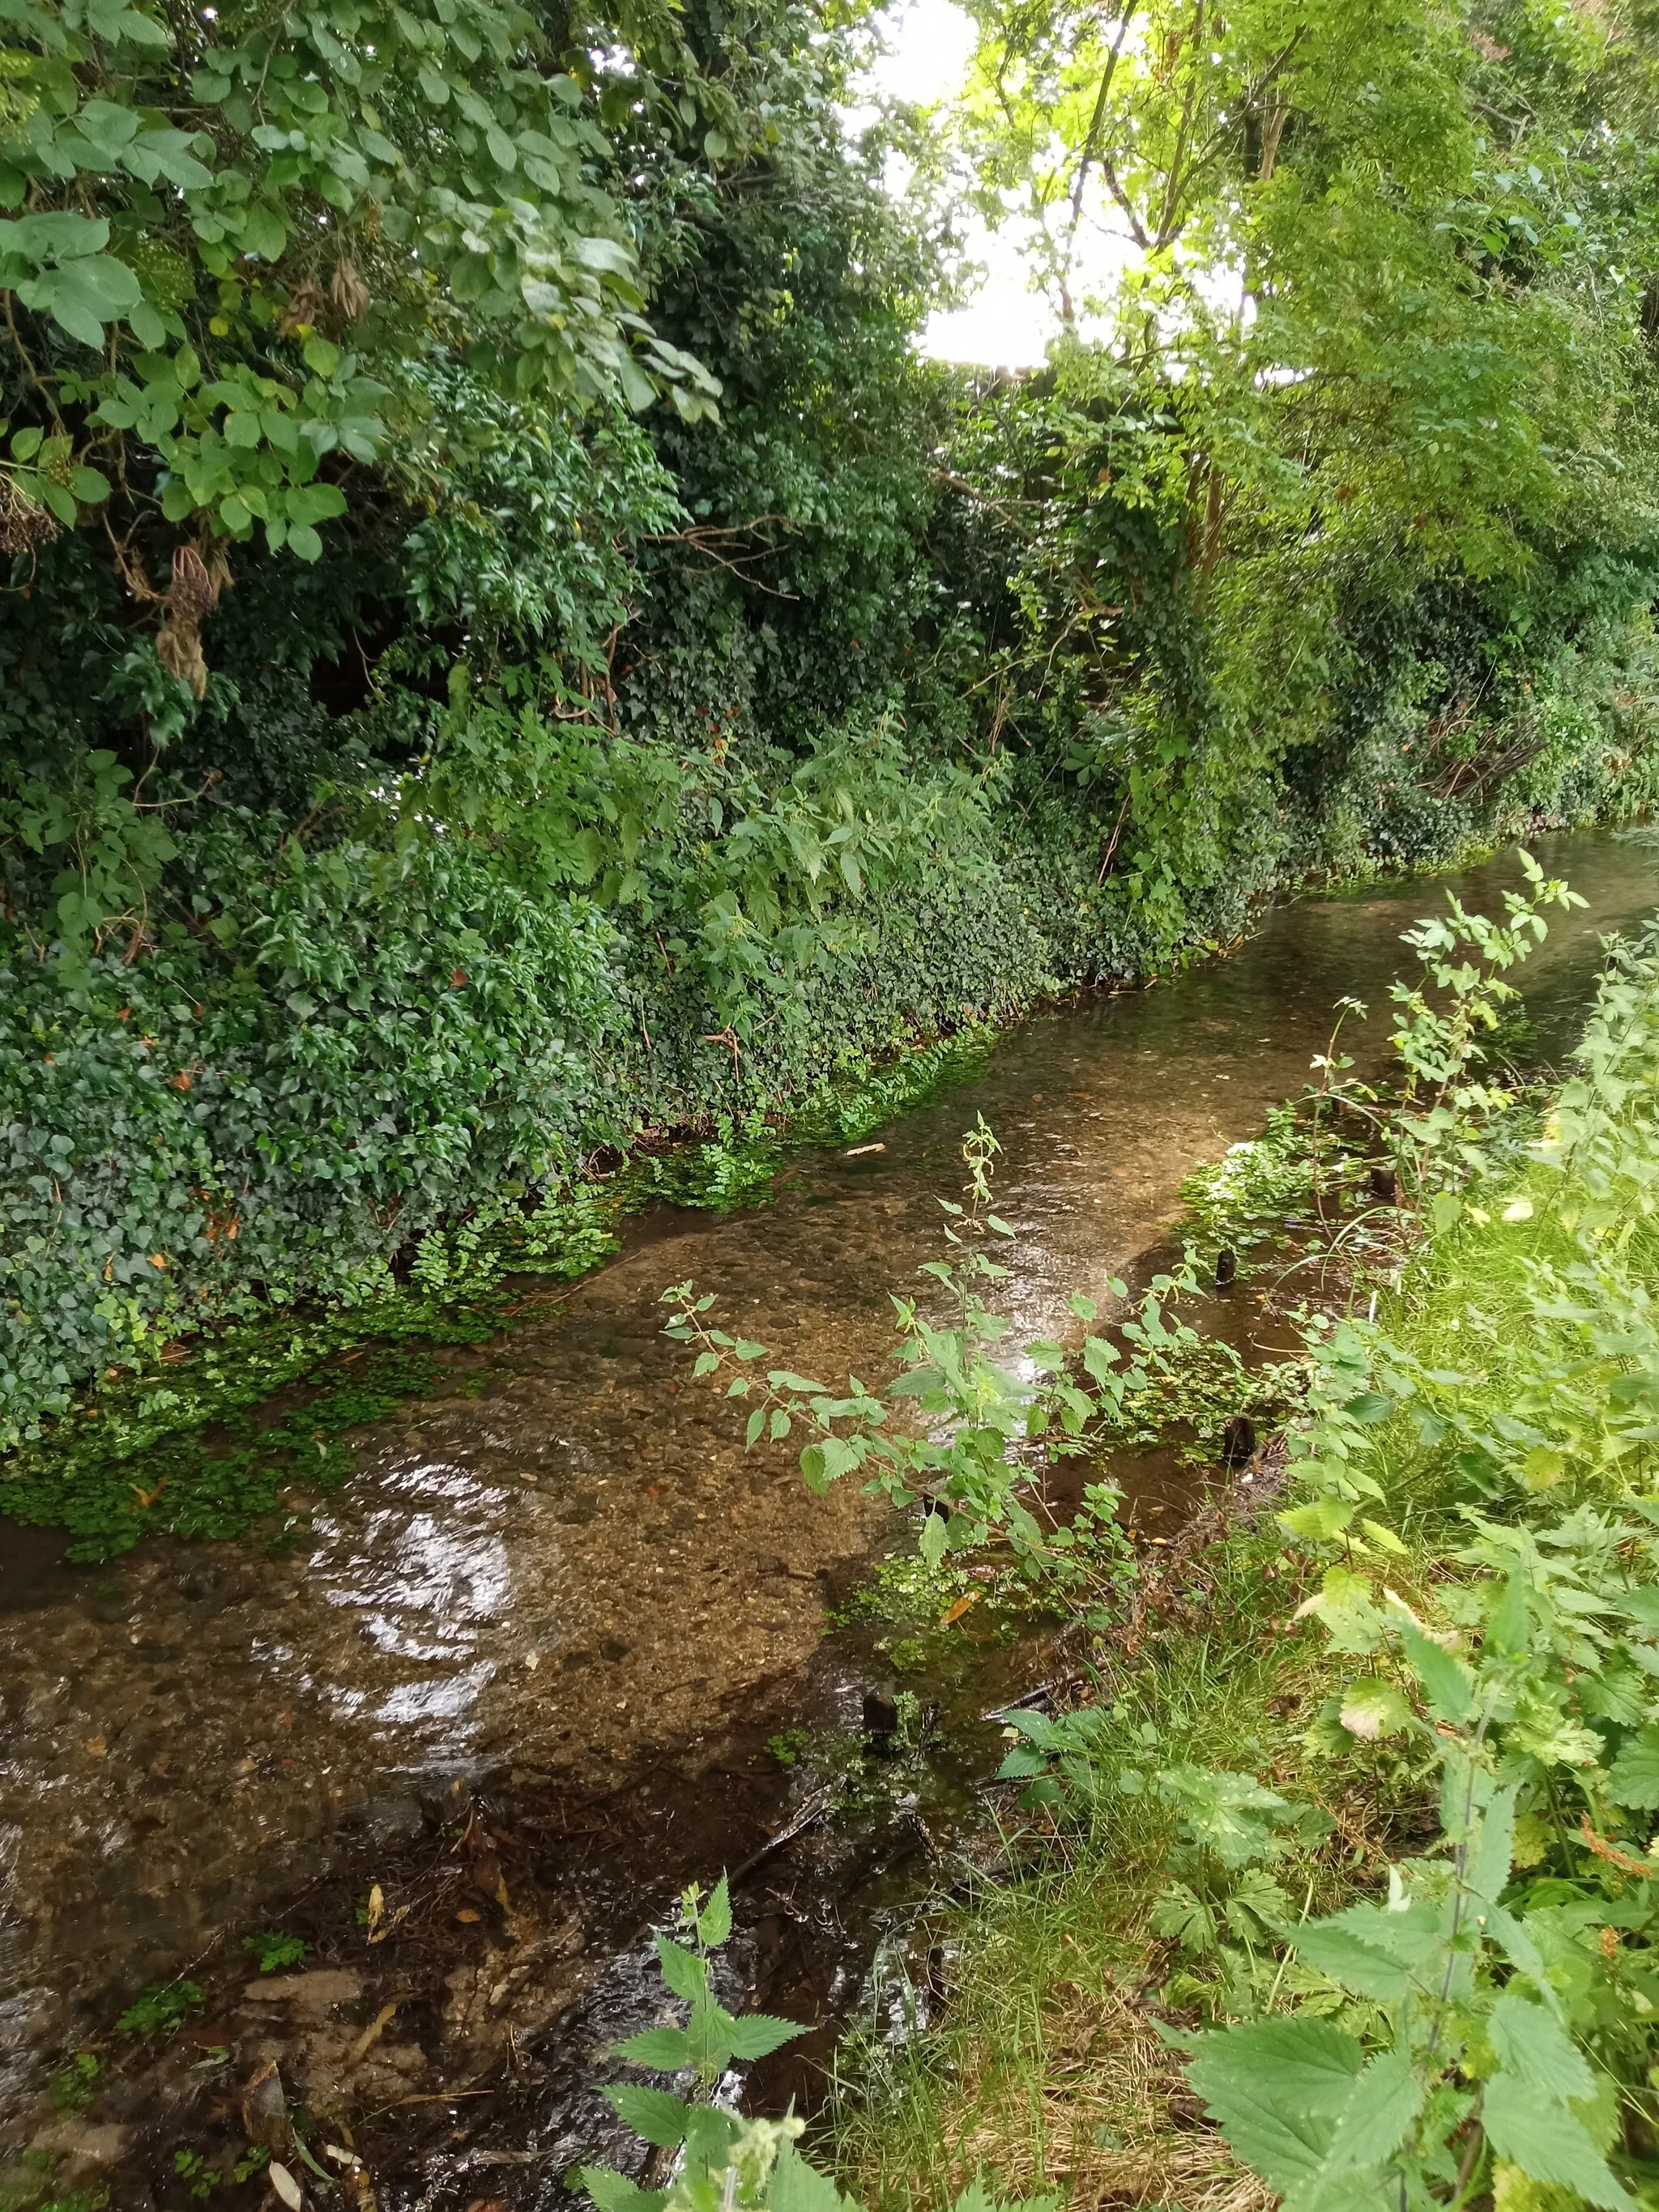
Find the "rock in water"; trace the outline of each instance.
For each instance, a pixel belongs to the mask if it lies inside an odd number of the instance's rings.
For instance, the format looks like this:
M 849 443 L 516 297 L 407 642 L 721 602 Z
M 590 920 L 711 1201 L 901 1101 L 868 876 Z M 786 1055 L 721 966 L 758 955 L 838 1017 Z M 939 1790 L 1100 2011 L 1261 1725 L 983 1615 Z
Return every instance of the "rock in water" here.
M 1237 1414 L 1230 1418 L 1224 1427 L 1222 1443 L 1223 1464 L 1231 1470 L 1243 1466 L 1254 1455 L 1256 1447 L 1256 1436 L 1253 1422 L 1246 1415 Z

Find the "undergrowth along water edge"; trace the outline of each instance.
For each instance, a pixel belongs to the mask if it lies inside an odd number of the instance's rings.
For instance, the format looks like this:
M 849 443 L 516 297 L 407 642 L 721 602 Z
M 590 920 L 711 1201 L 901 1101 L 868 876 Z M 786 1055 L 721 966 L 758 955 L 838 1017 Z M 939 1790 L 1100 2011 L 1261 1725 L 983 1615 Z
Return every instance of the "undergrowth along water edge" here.
M 1515 964 L 1562 887 L 1535 883 L 1501 926 L 1455 912 L 1413 937 L 1433 991 L 1396 990 L 1402 1079 L 1389 1099 L 1352 1085 L 1330 1054 L 1316 1091 L 1388 1139 L 1397 1187 L 1393 1243 L 1347 1272 L 1345 1310 L 1304 1310 L 1304 1401 L 1288 1425 L 1291 1487 L 1278 1510 L 1211 1547 L 1133 1632 L 1097 1635 L 1088 1685 L 1071 1711 L 1012 1713 L 1005 1772 L 1032 1819 L 1026 1880 L 982 1898 L 959 1928 L 958 1984 L 944 2027 L 900 2051 L 869 2047 L 848 2071 L 831 2148 L 841 2176 L 880 2203 L 940 2199 L 985 2169 L 1018 2192 L 1066 2181 L 1093 2199 L 1293 2208 L 1638 2206 L 1659 2203 L 1659 1496 L 1655 1495 L 1659 1155 L 1659 928 L 1614 949 L 1571 1074 L 1540 1121 L 1480 1063 Z M 878 1467 L 987 1493 L 984 1437 L 878 1450 L 867 1407 L 836 1410 L 802 1378 L 769 1374 L 757 1436 L 843 1420 Z M 934 1272 L 965 1324 L 934 1373 L 1006 1410 L 1007 1389 L 977 1372 L 989 1341 L 965 1268 L 957 1255 Z M 699 1340 L 698 1366 L 749 1381 L 762 1349 L 724 1341 L 684 1287 L 674 1326 Z M 1045 1547 L 999 1493 L 1006 1524 L 1036 1560 Z

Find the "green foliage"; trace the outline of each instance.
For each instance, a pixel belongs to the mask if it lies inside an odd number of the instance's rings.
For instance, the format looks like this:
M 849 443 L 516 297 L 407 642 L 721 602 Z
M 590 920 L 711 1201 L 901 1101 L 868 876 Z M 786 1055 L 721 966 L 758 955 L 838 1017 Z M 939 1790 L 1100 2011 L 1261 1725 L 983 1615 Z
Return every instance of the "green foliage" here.
M 447 1298 L 520 1258 L 567 1269 L 609 1249 L 611 1197 L 582 1193 L 582 1164 L 678 1128 L 710 1149 L 663 1172 L 665 1193 L 738 1204 L 765 1189 L 778 1117 L 917 1043 L 973 1035 L 1059 989 L 1152 974 L 1231 941 L 1277 882 L 1444 860 L 1519 828 L 1637 809 L 1658 793 L 1646 356 L 1638 295 L 1652 214 L 1641 40 L 1533 22 L 1504 4 L 1473 43 L 1425 9 L 1280 20 L 1268 0 L 1199 38 L 1183 0 L 1111 58 L 1125 18 L 1090 7 L 979 11 L 985 49 L 963 109 L 928 131 L 893 116 L 854 145 L 844 120 L 863 21 L 784 0 L 557 20 L 486 2 L 181 17 L 29 0 L 1 51 L 1 544 L 14 589 L 0 645 L 0 1445 L 34 1440 L 101 1376 L 140 1367 L 185 1333 L 320 1300 L 378 1304 L 399 1278 Z M 912 343 L 952 249 L 929 175 L 960 152 L 998 206 L 1044 207 L 1068 335 L 1042 374 L 987 380 L 926 365 Z M 1120 298 L 1095 320 L 1073 260 L 1106 196 L 1146 242 Z M 882 1117 L 882 1077 L 821 1124 L 851 1140 Z M 921 160 L 916 193 L 886 191 L 895 143 Z
M 269 1973 L 302 1963 L 311 1947 L 301 1937 L 268 1930 L 242 1939 L 242 1948 L 253 1956 L 260 1973 Z
M 676 2156 L 668 2188 L 647 2191 L 612 2167 L 583 2166 L 579 2178 L 599 2212 L 863 2212 L 797 2148 L 805 2124 L 792 2115 L 779 2123 L 742 2116 L 707 2100 L 715 2082 L 732 2063 L 760 2058 L 805 2030 L 799 2024 L 754 2014 L 738 2020 L 724 2011 L 712 1995 L 709 1954 L 730 1938 L 732 1923 L 727 1883 L 724 1875 L 708 1897 L 694 1886 L 683 1893 L 678 1925 L 690 1948 L 659 1931 L 655 1942 L 665 1986 L 672 1997 L 689 2008 L 685 2027 L 651 2029 L 626 2040 L 614 2054 L 643 2069 L 691 2075 L 692 2094 L 689 2100 L 653 2087 L 619 2081 L 602 2092 L 615 2112 L 646 2145 Z M 1056 2212 L 1057 2199 L 1044 2197 L 1004 2206 L 977 2183 L 957 2197 L 952 2212 Z
M 1121 1332 L 1132 1348 L 1128 1360 L 1107 1337 L 1087 1336 L 1079 1361 L 1049 1340 L 1023 1347 L 1029 1381 L 995 1353 L 1011 1326 L 984 1296 L 1008 1272 L 989 1256 L 989 1240 L 1012 1238 L 1013 1230 L 990 1209 L 996 1140 L 981 1116 L 963 1138 L 964 1203 L 939 1198 L 947 1256 L 921 1268 L 942 1295 L 953 1325 L 939 1327 L 915 1298 L 892 1297 L 897 1328 L 892 1380 L 878 1393 L 852 1376 L 838 1389 L 786 1370 L 765 1369 L 766 1346 L 731 1334 L 705 1319 L 715 1299 L 685 1282 L 662 1293 L 673 1315 L 664 1333 L 696 1350 L 693 1375 L 724 1382 L 726 1399 L 750 1401 L 745 1443 L 783 1443 L 801 1428 L 800 1473 L 815 1495 L 853 1473 L 896 1505 L 928 1500 L 919 1544 L 923 1568 L 937 1570 L 948 1553 L 981 1547 L 994 1530 L 1007 1534 L 1021 1573 L 1078 1589 L 1103 1589 L 1121 1574 L 1127 1547 L 1115 1520 L 1116 1491 L 1092 1484 L 1074 1526 L 1045 1533 L 1020 1495 L 1035 1467 L 1018 1449 L 1035 1443 L 1054 1459 L 1098 1453 L 1106 1437 L 1133 1431 L 1146 1401 L 1196 1336 L 1166 1314 L 1164 1300 L 1194 1279 L 1158 1276 Z M 1079 1296 L 1071 1304 L 1085 1323 L 1098 1317 L 1095 1303 Z M 927 1425 L 919 1436 L 897 1422 L 919 1414 Z M 1113 1282 L 1113 1296 L 1127 1298 L 1127 1285 Z
M 100 2072 L 100 2063 L 95 2053 L 85 2051 L 76 2053 L 52 2077 L 48 2086 L 48 2099 L 55 2111 L 66 2114 L 75 2114 L 84 2109 L 94 2095 Z
M 171 2034 L 203 2009 L 206 2001 L 203 1988 L 186 1978 L 152 1984 L 118 2018 L 117 2032 L 130 2035 Z

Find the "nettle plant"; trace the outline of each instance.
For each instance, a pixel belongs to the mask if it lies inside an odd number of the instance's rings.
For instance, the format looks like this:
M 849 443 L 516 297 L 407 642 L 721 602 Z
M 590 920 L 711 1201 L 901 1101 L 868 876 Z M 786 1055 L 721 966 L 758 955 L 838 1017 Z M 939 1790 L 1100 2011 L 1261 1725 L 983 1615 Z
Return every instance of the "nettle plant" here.
M 1652 1494 L 1659 1349 L 1649 1291 L 1656 1146 L 1649 1114 L 1632 1112 L 1659 1066 L 1659 934 L 1616 954 L 1569 1083 L 1501 1219 L 1518 1241 L 1509 1276 L 1455 1282 L 1461 1368 L 1435 1370 L 1375 1327 L 1345 1323 L 1312 1338 L 1309 1418 L 1291 1446 L 1305 1501 L 1279 1516 L 1284 1532 L 1327 1564 L 1303 1614 L 1320 1621 L 1343 1675 L 1311 1733 L 1316 1753 L 1399 1743 L 1419 1771 L 1438 1771 L 1441 1837 L 1430 1850 L 1391 1867 L 1387 1899 L 1279 1930 L 1297 1961 L 1297 2008 L 1191 2039 L 1193 2081 L 1237 2150 L 1292 2207 L 1588 2203 L 1620 2212 L 1650 2202 L 1659 2105 L 1659 1976 L 1653 1944 L 1659 1911 L 1659 1498 Z M 1450 1485 L 1461 1533 L 1404 1596 L 1415 1562 L 1400 1536 L 1365 1510 L 1384 1501 L 1373 1467 L 1394 1447 L 1431 1455 Z
M 927 1501 L 920 1547 L 928 1563 L 1006 1535 L 1025 1571 L 1077 1589 L 1120 1578 L 1127 1571 L 1127 1547 L 1115 1521 L 1119 1492 L 1107 1482 L 1085 1485 L 1082 1508 L 1070 1526 L 1044 1528 L 1025 1500 L 1051 1457 L 1097 1453 L 1109 1437 L 1137 1431 L 1139 1403 L 1200 1342 L 1198 1333 L 1167 1310 L 1172 1293 L 1198 1287 L 1193 1267 L 1157 1277 L 1120 1329 L 1128 1353 L 1103 1336 L 1089 1334 L 1075 1356 L 1054 1340 L 1028 1341 L 1012 1358 L 1004 1349 L 1011 1323 L 994 1310 L 986 1293 L 1008 1273 L 990 1256 L 989 1243 L 1016 1233 L 990 1206 L 996 1139 L 980 1116 L 961 1147 L 969 1174 L 962 1201 L 940 1198 L 947 1255 L 922 1267 L 942 1294 L 948 1319 L 933 1321 L 916 1298 L 894 1295 L 896 1376 L 878 1392 L 851 1375 L 838 1389 L 787 1369 L 766 1367 L 767 1346 L 720 1330 L 708 1318 L 715 1297 L 687 1281 L 662 1293 L 674 1314 L 665 1333 L 697 1348 L 694 1374 L 725 1381 L 727 1398 L 749 1403 L 747 1443 L 781 1442 L 805 1431 L 799 1464 L 815 1495 L 852 1473 L 897 1506 Z M 1085 1326 L 1099 1319 L 1097 1302 L 1078 1294 L 1068 1304 Z M 919 1417 L 920 1431 L 896 1425 L 900 1413 Z M 1110 1294 L 1127 1299 L 1127 1285 L 1114 1278 Z
M 613 2082 L 603 2093 L 623 2121 L 647 2145 L 668 2178 L 661 2188 L 644 2188 L 615 2168 L 587 2166 L 579 2179 L 600 2212 L 863 2212 L 800 2154 L 798 2145 L 805 2124 L 792 2112 L 778 2122 L 748 2117 L 712 2100 L 737 2086 L 732 2069 L 768 2055 L 806 2030 L 801 2024 L 762 2014 L 735 2016 L 720 2004 L 712 1988 L 712 1955 L 732 1934 L 732 1915 L 727 1881 L 723 1875 L 710 1894 L 691 1886 L 681 1896 L 674 1936 L 659 1931 L 654 1940 L 665 1989 L 684 2023 L 655 2027 L 626 2039 L 613 2054 L 634 2067 L 673 2078 L 687 2094 L 641 2083 Z M 1056 2212 L 1058 2200 L 1046 2196 L 1002 2205 L 975 2183 L 958 2197 L 951 2212 Z
M 1458 1183 L 1492 1165 L 1490 1137 L 1493 1125 L 1517 1102 L 1515 1090 L 1481 1074 L 1491 1041 L 1521 996 L 1510 975 L 1547 936 L 1547 908 L 1580 909 L 1588 902 L 1563 880 L 1547 877 L 1532 854 L 1521 848 L 1516 854 L 1528 882 L 1525 892 L 1504 892 L 1505 921 L 1472 912 L 1449 890 L 1446 914 L 1427 916 L 1401 935 L 1418 957 L 1421 973 L 1414 982 L 1397 979 L 1389 988 L 1397 1024 L 1389 1038 L 1403 1073 L 1398 1087 L 1387 1097 L 1352 1077 L 1352 1056 L 1339 1052 L 1337 1039 L 1316 1060 L 1315 1118 L 1330 1103 L 1342 1103 L 1376 1124 L 1393 1149 L 1407 1194 L 1427 1200 L 1436 1228 L 1447 1228 L 1460 1213 Z M 1366 1015 L 1362 1002 L 1344 999 L 1342 1014 Z

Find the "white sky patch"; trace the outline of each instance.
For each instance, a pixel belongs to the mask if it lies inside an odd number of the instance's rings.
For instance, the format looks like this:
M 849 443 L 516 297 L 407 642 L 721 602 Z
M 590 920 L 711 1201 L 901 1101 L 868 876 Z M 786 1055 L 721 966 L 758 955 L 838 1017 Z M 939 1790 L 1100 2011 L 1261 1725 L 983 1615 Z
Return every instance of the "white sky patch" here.
M 968 258 L 984 266 L 984 276 L 963 306 L 931 314 L 919 348 L 927 357 L 1004 368 L 1040 366 L 1059 322 L 1050 306 L 1030 288 L 1030 270 L 1015 224 L 993 230 L 975 216 L 963 225 Z M 873 94 L 925 107 L 955 98 L 965 83 L 976 44 L 976 28 L 965 10 L 952 0 L 897 0 L 878 21 L 883 45 L 868 74 Z M 902 192 L 906 180 L 902 165 L 894 164 L 889 188 Z
M 1031 218 L 1014 216 L 994 229 L 973 215 L 962 226 L 967 258 L 984 271 L 961 307 L 933 311 L 921 337 L 920 350 L 927 357 L 999 368 L 1040 367 L 1060 325 L 1056 307 L 1032 287 Z M 926 107 L 954 99 L 964 87 L 976 44 L 975 26 L 957 0 L 896 0 L 876 21 L 883 43 L 866 78 L 872 94 Z M 1073 290 L 1081 311 L 1088 296 L 1108 297 L 1135 251 L 1126 237 L 1112 235 L 1114 213 L 1097 180 L 1091 180 Z M 890 166 L 888 185 L 896 196 L 906 188 L 907 166 L 896 159 Z M 871 111 L 854 107 L 848 118 L 854 125 L 873 118 Z M 1083 312 L 1079 326 L 1087 334 L 1099 334 L 1100 326 Z

